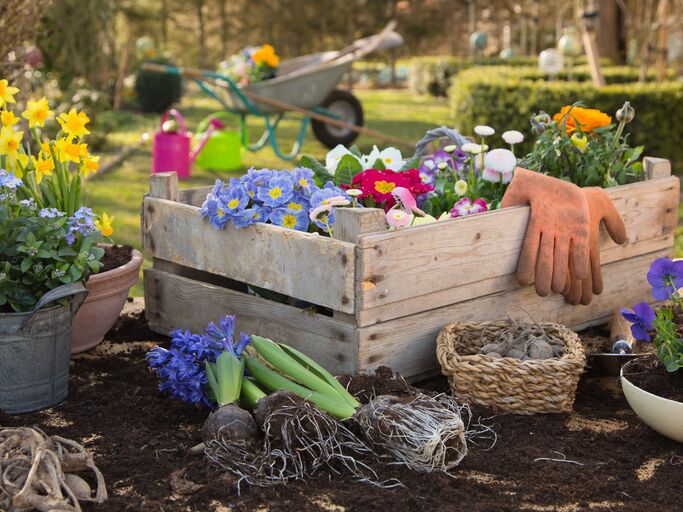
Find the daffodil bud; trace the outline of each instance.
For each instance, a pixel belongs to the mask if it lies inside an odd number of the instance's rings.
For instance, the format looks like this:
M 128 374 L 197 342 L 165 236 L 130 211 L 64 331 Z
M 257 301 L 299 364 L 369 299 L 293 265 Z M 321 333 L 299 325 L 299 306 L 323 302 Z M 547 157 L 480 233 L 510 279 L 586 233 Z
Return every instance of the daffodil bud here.
M 624 105 L 619 109 L 618 109 L 616 113 L 616 117 L 617 121 L 622 122 L 626 124 L 630 123 L 635 117 L 635 111 L 631 105 L 629 101 L 625 101 Z
M 588 138 L 584 135 L 578 133 L 574 133 L 570 139 L 571 144 L 576 148 L 582 153 L 584 153 L 588 144 Z

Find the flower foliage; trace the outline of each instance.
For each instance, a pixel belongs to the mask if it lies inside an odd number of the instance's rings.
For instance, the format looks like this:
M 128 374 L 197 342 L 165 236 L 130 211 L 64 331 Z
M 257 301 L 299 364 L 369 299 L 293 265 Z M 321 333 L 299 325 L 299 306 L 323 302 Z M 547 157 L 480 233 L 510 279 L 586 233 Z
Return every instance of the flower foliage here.
M 520 166 L 572 182 L 582 187 L 589 186 L 610 187 L 637 180 L 642 175 L 642 164 L 639 160 L 643 150 L 643 146 L 631 147 L 624 132 L 625 125 L 632 120 L 632 116 L 624 118 L 616 125 L 611 123 L 611 116 L 596 110 L 584 108 L 576 104 L 572 106 L 565 106 L 553 118 L 542 112 L 531 117 L 532 130 L 538 137 L 532 151 L 522 159 Z
M 31 310 L 39 299 L 50 290 L 64 284 L 80 281 L 84 282 L 90 273 L 99 271 L 104 250 L 95 245 L 101 238 L 101 233 L 94 227 L 92 211 L 83 207 L 70 216 L 54 207 L 40 208 L 32 196 L 21 200 L 20 195 L 24 182 L 12 173 L 0 169 L 0 312 L 11 311 L 23 312 Z
M 683 261 L 673 261 L 667 258 L 658 258 L 652 264 L 647 275 L 648 282 L 652 287 L 653 297 L 658 300 L 668 300 L 667 304 L 655 311 L 646 303 L 642 302 L 634 306 L 633 311 L 624 308 L 620 313 L 632 324 L 631 331 L 635 339 L 654 343 L 657 356 L 669 372 L 673 372 L 683 367 L 683 341 L 681 337 L 681 328 L 676 322 L 674 307 L 678 310 L 679 316 L 683 310 L 683 301 L 680 290 L 683 285 Z
M 158 346 L 147 353 L 148 364 L 158 374 L 160 381 L 159 388 L 161 392 L 169 394 L 186 402 L 211 408 L 216 407 L 216 401 L 209 389 L 205 363 L 214 363 L 222 353 L 227 352 L 238 359 L 252 339 L 246 334 L 241 332 L 238 338 L 235 337 L 235 315 L 224 316 L 217 324 L 210 322 L 203 334 L 194 334 L 187 330 L 177 329 L 171 333 L 172 338 L 169 350 Z
M 349 202 L 345 192 L 330 182 L 321 187 L 317 185 L 312 170 L 304 168 L 279 171 L 265 169 L 257 170 L 252 168 L 239 179 L 233 178 L 227 184 L 218 179 L 200 209 L 201 215 L 209 220 L 213 227 L 221 229 L 231 222 L 238 229 L 259 222 L 267 222 L 287 228 L 304 231 L 318 227 L 327 233 L 334 222 L 334 206 L 330 206 L 329 224 L 315 223 L 309 219 L 310 213 L 330 198 L 337 197 Z
M 220 63 L 218 71 L 227 76 L 240 85 L 245 85 L 262 81 L 267 80 L 274 77 L 277 71 L 280 60 L 272 45 L 266 44 L 260 47 L 247 46 L 237 54 Z

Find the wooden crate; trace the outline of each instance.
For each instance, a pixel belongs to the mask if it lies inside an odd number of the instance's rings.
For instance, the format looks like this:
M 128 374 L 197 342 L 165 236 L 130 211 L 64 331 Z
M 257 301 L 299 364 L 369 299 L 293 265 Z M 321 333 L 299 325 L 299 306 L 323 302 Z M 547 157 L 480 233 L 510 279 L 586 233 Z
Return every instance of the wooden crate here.
M 616 309 L 650 297 L 645 275 L 653 258 L 672 255 L 678 218 L 679 180 L 671 175 L 670 162 L 661 159 L 645 158 L 648 180 L 607 190 L 625 220 L 629 242 L 617 247 L 604 232 L 601 251 L 605 291 L 588 306 L 570 306 L 559 295 L 538 298 L 532 286 L 520 287 L 513 276 L 529 215 L 529 207 L 516 207 L 450 221 L 387 232 L 381 209 L 337 209 L 334 239 L 260 223 L 240 231 L 230 225 L 220 232 L 199 216 L 198 208 L 211 187 L 178 191 L 175 174 L 157 174 L 151 178 L 151 191 L 142 206 L 142 234 L 146 253 L 153 257 L 153 267 L 145 272 L 145 301 L 151 328 L 164 334 L 177 327 L 199 330 L 226 313 L 237 313 L 239 329 L 294 345 L 337 373 L 386 365 L 412 379 L 436 371 L 435 339 L 442 326 L 453 321 L 485 321 L 508 317 L 561 323 L 577 329 L 606 322 Z M 273 291 L 288 297 L 285 302 L 269 300 L 248 292 L 247 285 Z

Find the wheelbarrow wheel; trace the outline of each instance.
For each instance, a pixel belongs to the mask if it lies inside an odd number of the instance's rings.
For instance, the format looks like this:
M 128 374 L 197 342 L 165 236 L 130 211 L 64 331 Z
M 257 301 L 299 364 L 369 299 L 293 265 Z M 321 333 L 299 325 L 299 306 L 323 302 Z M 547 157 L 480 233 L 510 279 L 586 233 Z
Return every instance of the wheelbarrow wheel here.
M 364 122 L 364 116 L 362 107 L 359 101 L 354 95 L 347 91 L 335 89 L 330 94 L 323 103 L 321 107 L 338 115 L 340 120 L 358 126 L 363 126 Z M 347 146 L 353 142 L 358 136 L 358 132 L 313 119 L 311 122 L 314 135 L 321 143 L 331 149 L 340 144 Z

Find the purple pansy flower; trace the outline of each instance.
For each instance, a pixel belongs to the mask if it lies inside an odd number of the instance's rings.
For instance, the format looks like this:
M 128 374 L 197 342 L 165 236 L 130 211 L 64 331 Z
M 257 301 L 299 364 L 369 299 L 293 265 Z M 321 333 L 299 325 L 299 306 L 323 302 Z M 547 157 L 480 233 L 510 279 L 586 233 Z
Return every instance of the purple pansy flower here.
M 621 310 L 622 316 L 628 321 L 632 323 L 631 327 L 631 331 L 635 339 L 645 341 L 651 341 L 651 335 L 647 332 L 653 328 L 652 323 L 655 318 L 655 312 L 647 303 L 642 302 L 635 305 L 632 312 L 625 308 Z
M 652 293 L 654 298 L 658 300 L 669 300 L 683 285 L 683 261 L 673 261 L 667 258 L 658 258 L 652 264 L 647 275 L 647 279 L 652 287 Z

